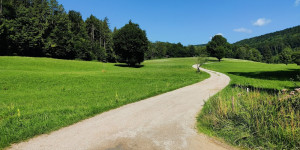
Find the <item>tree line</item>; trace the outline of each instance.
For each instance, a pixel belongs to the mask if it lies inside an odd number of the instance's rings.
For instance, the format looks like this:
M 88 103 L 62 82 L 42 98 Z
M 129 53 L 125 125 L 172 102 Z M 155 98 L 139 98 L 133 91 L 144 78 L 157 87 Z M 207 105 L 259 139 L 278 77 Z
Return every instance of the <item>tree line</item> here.
M 138 25 L 131 22 L 124 26 L 124 30 L 119 33 L 119 29 L 110 30 L 108 17 L 101 20 L 92 15 L 85 20 L 83 20 L 81 13 L 73 10 L 66 12 L 63 6 L 59 4 L 57 0 L 0 0 L 0 55 L 19 56 L 48 57 L 66 59 L 96 60 L 106 62 L 124 62 L 133 61 L 129 56 L 135 54 L 136 63 L 142 62 L 144 58 L 148 59 L 172 57 L 189 57 L 196 56 L 202 48 L 198 48 L 194 46 L 184 46 L 180 43 L 176 44 L 161 42 L 157 42 L 153 43 L 148 41 L 145 31 L 140 31 Z M 125 47 L 135 47 L 139 45 L 141 49 L 137 49 L 138 52 L 132 52 Z M 140 34 L 137 38 L 134 34 Z M 129 40 L 129 38 L 135 38 L 135 40 Z M 131 42 L 133 41 L 140 41 L 138 42 Z
M 241 41 L 230 45 L 225 38 L 219 35 L 214 36 L 208 44 L 204 45 L 193 45 L 185 46 L 180 43 L 158 42 L 149 42 L 146 36 L 146 32 L 140 29 L 138 24 L 130 22 L 120 29 L 111 30 L 109 26 L 109 18 L 99 19 L 92 15 L 85 20 L 83 20 L 81 13 L 73 10 L 66 12 L 63 7 L 55 0 L 0 0 L 0 55 L 11 55 L 41 57 L 48 57 L 64 59 L 96 60 L 106 62 L 124 62 L 130 65 L 140 63 L 145 59 L 151 59 L 175 57 L 191 57 L 203 55 L 215 57 L 220 60 L 225 57 L 230 58 L 244 59 L 269 63 L 283 63 L 300 62 L 299 58 L 300 44 L 300 26 L 291 28 L 281 31 Z
M 205 47 L 201 46 L 190 45 L 188 46 L 184 46 L 180 43 L 176 43 L 162 42 L 159 41 L 155 42 L 150 42 L 148 48 L 148 49 L 145 54 L 145 58 L 148 59 L 157 59 L 161 58 L 178 57 L 192 57 L 197 56 L 201 54 L 206 53 Z
M 223 36 L 219 35 L 215 35 L 212 39 L 206 46 L 207 53 L 212 57 L 216 57 L 219 61 L 224 57 L 228 58 L 232 58 L 250 60 L 260 62 L 271 63 L 283 63 L 287 65 L 290 63 L 295 63 L 299 65 L 300 65 L 300 51 L 299 47 L 294 49 L 290 48 L 291 47 L 286 47 L 282 50 L 278 54 L 274 56 L 271 51 L 264 51 L 262 52 L 258 49 L 251 47 L 248 45 L 241 45 L 229 44 L 226 39 Z M 275 57 L 277 61 L 275 62 Z
M 158 58 L 177 57 L 182 57 L 205 56 L 216 57 L 219 61 L 223 58 L 230 58 L 250 60 L 259 62 L 272 63 L 282 63 L 286 64 L 293 63 L 300 65 L 300 42 L 296 42 L 300 40 L 300 26 L 296 27 L 277 32 L 246 40 L 232 44 L 228 43 L 226 38 L 220 35 L 214 36 L 211 41 L 204 45 L 194 45 L 184 46 L 180 43 L 176 43 L 160 42 L 150 43 L 149 49 L 145 55 L 148 59 Z M 266 41 L 276 41 L 276 39 L 287 42 L 280 47 L 278 47 L 279 42 L 275 42 L 269 43 Z M 292 38 L 285 38 L 290 37 Z

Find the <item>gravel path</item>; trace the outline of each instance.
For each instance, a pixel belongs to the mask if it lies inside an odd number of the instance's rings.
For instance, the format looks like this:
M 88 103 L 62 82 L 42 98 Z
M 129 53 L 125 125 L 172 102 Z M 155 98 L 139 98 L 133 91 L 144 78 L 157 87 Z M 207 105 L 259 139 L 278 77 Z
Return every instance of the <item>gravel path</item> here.
M 221 90 L 229 84 L 230 78 L 223 74 L 203 69 L 200 69 L 209 73 L 211 77 L 201 82 L 160 95 L 127 105 L 121 107 L 82 121 L 70 126 L 48 134 L 41 135 L 22 143 L 12 145 L 9 149 L 32 150 L 91 150 L 149 150 L 176 150 L 189 149 L 194 150 L 203 149 L 207 150 L 230 149 L 231 147 L 211 139 L 202 134 L 198 134 L 195 128 L 196 122 L 196 117 L 203 105 L 204 101 Z

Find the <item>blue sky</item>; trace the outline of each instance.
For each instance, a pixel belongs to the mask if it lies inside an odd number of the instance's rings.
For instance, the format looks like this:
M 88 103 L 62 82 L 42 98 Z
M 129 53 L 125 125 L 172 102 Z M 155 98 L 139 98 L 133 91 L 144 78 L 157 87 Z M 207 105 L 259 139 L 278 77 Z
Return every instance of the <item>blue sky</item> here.
M 300 0 L 57 0 L 63 5 L 66 10 L 75 10 L 81 12 L 84 20 L 92 14 L 100 19 L 108 16 L 111 30 L 115 27 L 120 28 L 126 24 L 131 19 L 134 23 L 138 23 L 143 30 L 146 30 L 149 41 L 162 41 L 175 43 L 180 42 L 185 45 L 207 43 L 211 37 L 217 34 L 222 34 L 231 43 L 244 39 L 276 31 L 295 26 L 300 25 Z

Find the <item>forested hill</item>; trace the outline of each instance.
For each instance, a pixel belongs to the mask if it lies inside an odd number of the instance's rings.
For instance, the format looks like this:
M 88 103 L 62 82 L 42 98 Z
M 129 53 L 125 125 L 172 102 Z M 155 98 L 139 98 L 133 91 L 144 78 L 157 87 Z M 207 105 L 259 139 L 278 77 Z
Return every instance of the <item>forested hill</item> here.
M 109 21 L 107 17 L 101 20 L 92 15 L 85 20 L 83 20 L 80 12 L 72 10 L 66 12 L 63 6 L 56 0 L 4 0 L 0 2 L 0 55 L 11 55 L 41 57 L 49 57 L 65 59 L 99 60 L 100 61 L 114 61 L 114 53 L 112 47 L 112 36 L 114 32 L 109 28 Z
M 248 39 L 242 40 L 235 43 L 233 44 L 237 46 L 247 45 L 251 47 L 256 48 L 261 52 L 263 53 L 266 49 L 270 49 L 273 55 L 276 55 L 281 52 L 284 48 L 289 47 L 295 50 L 296 48 L 300 47 L 300 25 L 298 26 L 297 26 L 280 31 L 275 32 L 259 36 Z

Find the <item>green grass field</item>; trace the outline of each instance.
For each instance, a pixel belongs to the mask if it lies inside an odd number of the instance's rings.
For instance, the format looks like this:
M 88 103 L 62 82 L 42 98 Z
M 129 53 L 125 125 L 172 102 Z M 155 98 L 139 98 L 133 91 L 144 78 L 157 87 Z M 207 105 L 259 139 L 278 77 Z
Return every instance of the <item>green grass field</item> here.
M 165 59 L 145 61 L 142 68 L 131 68 L 121 65 L 117 65 L 112 63 L 90 62 L 82 61 L 62 60 L 46 58 L 14 57 L 0 57 L 0 138 L 0 149 L 9 146 L 10 144 L 24 140 L 40 134 L 46 133 L 74 123 L 108 110 L 149 97 L 195 83 L 209 77 L 208 73 L 197 73 L 191 66 L 196 63 L 196 58 L 187 58 Z
M 296 75 L 300 75 L 300 66 L 293 65 L 273 64 L 267 64 L 242 60 L 228 59 L 223 59 L 225 61 L 206 64 L 204 67 L 205 68 L 225 73 L 231 78 L 231 84 L 219 93 L 211 98 L 207 101 L 198 117 L 198 130 L 209 135 L 218 137 L 233 145 L 253 149 L 300 149 L 300 94 L 292 96 L 278 92 L 285 88 L 291 90 L 295 87 L 299 87 L 300 83 Z M 250 92 L 245 89 L 249 86 Z
M 231 79 L 231 84 L 236 84 L 246 86 L 252 86 L 258 88 L 272 89 L 276 89 L 280 90 L 285 88 L 290 89 L 294 87 L 294 82 L 291 82 L 291 79 L 296 80 L 298 80 L 298 85 L 300 80 L 296 78 L 298 74 L 300 77 L 300 67 L 295 64 L 283 65 L 285 64 L 269 64 L 263 63 L 244 60 L 232 59 L 225 59 L 220 63 L 214 62 L 217 60 L 211 59 L 214 63 L 205 64 L 204 67 L 205 68 L 213 70 L 227 74 Z

